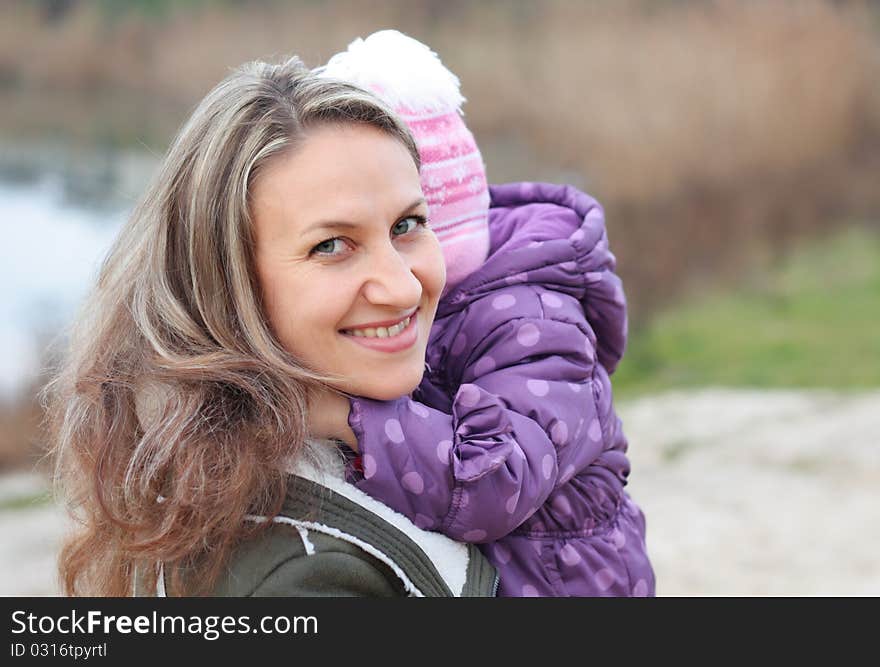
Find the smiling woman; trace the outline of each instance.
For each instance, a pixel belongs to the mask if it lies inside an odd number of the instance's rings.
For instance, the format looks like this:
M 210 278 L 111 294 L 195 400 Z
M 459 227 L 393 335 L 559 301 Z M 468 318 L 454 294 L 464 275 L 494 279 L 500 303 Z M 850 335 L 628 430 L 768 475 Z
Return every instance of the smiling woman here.
M 440 244 L 426 225 L 427 206 L 422 195 L 418 170 L 405 145 L 372 126 L 330 126 L 313 130 L 297 151 L 274 160 L 255 183 L 252 195 L 255 238 L 255 262 L 267 315 L 276 337 L 289 352 L 309 366 L 339 378 L 331 384 L 352 394 L 392 399 L 414 391 L 422 377 L 429 334 L 446 277 Z M 345 232 L 344 236 L 327 238 L 328 230 Z
M 240 69 L 208 94 L 179 133 L 146 195 L 121 231 L 74 328 L 66 358 L 46 392 L 52 420 L 56 479 L 82 529 L 67 541 L 59 562 L 68 594 L 365 595 L 487 595 L 495 591 L 495 572 L 476 548 L 422 529 L 346 482 L 338 445 L 323 436 L 347 432 L 348 402 L 343 392 L 381 400 L 406 394 L 421 382 L 427 341 L 445 279 L 442 253 L 426 219 L 428 213 L 419 180 L 419 155 L 408 129 L 383 103 L 357 87 L 313 74 L 295 58 L 279 65 L 255 62 Z

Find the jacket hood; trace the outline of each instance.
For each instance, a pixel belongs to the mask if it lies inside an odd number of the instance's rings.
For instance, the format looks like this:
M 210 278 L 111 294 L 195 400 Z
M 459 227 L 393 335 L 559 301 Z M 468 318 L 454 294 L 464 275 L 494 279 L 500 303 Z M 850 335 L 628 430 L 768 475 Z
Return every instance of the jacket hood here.
M 489 215 L 490 247 L 487 259 L 479 269 L 468 276 L 442 299 L 438 307 L 437 318 L 449 316 L 487 295 L 516 284 L 531 284 L 572 296 L 582 303 L 588 322 L 596 334 L 599 361 L 612 373 L 624 352 L 627 333 L 626 303 L 621 281 L 615 273 L 616 259 L 609 249 L 603 209 L 595 199 L 573 187 L 546 183 L 523 182 L 489 186 L 491 199 Z

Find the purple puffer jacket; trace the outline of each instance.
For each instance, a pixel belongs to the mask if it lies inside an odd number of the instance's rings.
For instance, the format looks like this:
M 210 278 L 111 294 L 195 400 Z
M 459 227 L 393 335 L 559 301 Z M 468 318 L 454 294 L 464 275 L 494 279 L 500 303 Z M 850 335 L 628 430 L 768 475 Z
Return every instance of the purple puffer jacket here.
M 427 350 L 427 372 L 413 396 L 384 402 L 352 397 L 349 422 L 358 438 L 364 474 L 351 480 L 360 488 L 408 517 L 422 528 L 441 532 L 459 541 L 478 543 L 500 573 L 500 596 L 622 596 L 654 594 L 654 575 L 646 552 L 644 515 L 624 491 L 629 469 L 626 440 L 613 407 L 609 377 L 623 354 L 627 332 L 625 298 L 608 245 L 601 205 L 572 187 L 538 183 L 516 183 L 491 187 L 490 252 L 487 261 L 441 300 Z

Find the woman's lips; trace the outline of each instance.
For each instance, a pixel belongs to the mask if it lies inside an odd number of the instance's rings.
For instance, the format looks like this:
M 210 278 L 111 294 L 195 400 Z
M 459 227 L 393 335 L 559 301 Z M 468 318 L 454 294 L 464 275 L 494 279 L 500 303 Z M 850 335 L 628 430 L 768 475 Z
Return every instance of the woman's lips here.
M 382 338 L 377 336 L 375 337 L 357 336 L 346 331 L 339 332 L 348 339 L 364 347 L 378 351 L 391 353 L 400 351 L 411 348 L 416 342 L 418 337 L 418 309 L 410 317 L 410 321 L 407 327 L 396 335 Z

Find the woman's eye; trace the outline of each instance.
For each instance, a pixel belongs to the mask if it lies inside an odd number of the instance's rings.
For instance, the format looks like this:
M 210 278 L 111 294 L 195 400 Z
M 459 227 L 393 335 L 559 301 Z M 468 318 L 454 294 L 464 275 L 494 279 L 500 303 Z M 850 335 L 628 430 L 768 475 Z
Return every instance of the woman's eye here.
M 418 226 L 427 224 L 427 219 L 423 216 L 409 216 L 396 223 L 392 229 L 397 235 L 403 235 L 413 230 Z
M 321 242 L 314 247 L 310 253 L 315 254 L 330 255 L 337 254 L 336 250 L 342 250 L 343 240 L 339 238 L 332 238 Z
M 335 256 L 342 254 L 345 249 L 345 240 L 339 237 L 335 237 L 323 241 L 312 248 L 310 255 Z M 413 215 L 402 219 L 392 226 L 392 232 L 395 237 L 403 236 L 413 231 L 420 226 L 427 226 L 428 222 L 426 217 L 419 215 Z

